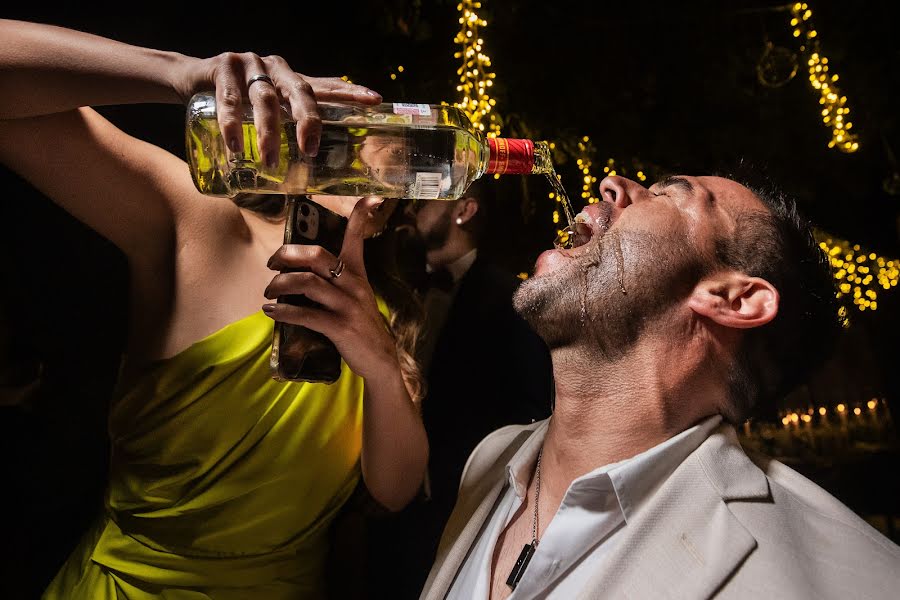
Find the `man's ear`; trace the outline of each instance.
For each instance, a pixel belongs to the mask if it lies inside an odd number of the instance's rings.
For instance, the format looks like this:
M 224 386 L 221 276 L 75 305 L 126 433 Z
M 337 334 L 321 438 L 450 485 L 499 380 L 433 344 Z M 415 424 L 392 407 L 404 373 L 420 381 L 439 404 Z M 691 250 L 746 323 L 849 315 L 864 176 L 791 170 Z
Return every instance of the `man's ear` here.
M 478 211 L 479 207 L 477 201 L 471 198 L 467 198 L 463 197 L 457 204 L 454 211 L 453 220 L 457 225 L 461 225 L 469 221 Z
M 702 315 L 723 326 L 740 329 L 757 327 L 769 323 L 777 315 L 779 303 L 779 294 L 775 287 L 765 279 L 749 276 L 741 272 L 729 270 L 715 273 L 701 280 L 695 287 L 688 301 L 688 306 L 696 313 Z

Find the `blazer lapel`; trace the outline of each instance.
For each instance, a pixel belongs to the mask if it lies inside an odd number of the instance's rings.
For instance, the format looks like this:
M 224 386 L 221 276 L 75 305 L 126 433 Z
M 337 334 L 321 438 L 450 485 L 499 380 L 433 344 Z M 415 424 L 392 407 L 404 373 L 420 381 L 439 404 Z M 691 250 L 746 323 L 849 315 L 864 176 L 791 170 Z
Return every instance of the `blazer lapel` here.
M 599 571 L 592 576 L 582 593 L 582 598 L 711 598 L 758 544 L 729 510 L 726 501 L 741 499 L 764 499 L 769 497 L 768 483 L 764 475 L 741 450 L 732 428 L 726 425 L 718 428 L 695 452 L 691 454 L 629 520 L 609 559 Z
M 500 478 L 467 519 L 455 511 L 444 534 L 444 538 L 456 531 L 460 532 L 449 539 L 455 540 L 447 549 L 442 545 L 435 560 L 440 566 L 437 571 L 432 573 L 425 587 L 428 594 L 424 596 L 424 600 L 437 600 L 445 597 L 459 569 L 476 540 L 477 536 L 485 522 L 491 513 L 497 499 L 506 486 L 506 482 Z
M 506 466 L 509 460 L 540 424 L 540 422 L 524 429 L 494 461 L 494 465 L 485 476 L 474 482 L 470 489 L 466 489 L 465 485 L 460 489 L 458 502 L 445 528 L 433 568 L 425 584 L 420 600 L 439 600 L 446 596 L 463 562 L 466 558 L 484 524 L 490 516 L 499 497 L 507 487 Z

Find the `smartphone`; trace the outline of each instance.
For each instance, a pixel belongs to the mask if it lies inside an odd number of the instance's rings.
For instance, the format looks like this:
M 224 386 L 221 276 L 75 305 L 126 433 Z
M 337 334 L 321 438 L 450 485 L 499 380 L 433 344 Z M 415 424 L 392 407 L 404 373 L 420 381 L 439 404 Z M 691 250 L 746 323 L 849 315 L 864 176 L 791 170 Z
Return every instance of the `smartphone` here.
M 338 379 L 341 369 L 341 356 L 332 342 L 322 334 L 306 327 L 276 322 L 274 332 L 270 365 L 274 379 L 282 381 L 298 381 L 332 383 Z M 347 223 L 347 219 L 319 205 L 305 196 L 287 195 L 287 216 L 284 235 L 284 244 L 308 244 L 321 246 L 336 256 L 340 254 Z M 299 306 L 316 306 L 317 304 L 302 295 L 285 295 L 278 298 L 277 302 L 284 302 Z

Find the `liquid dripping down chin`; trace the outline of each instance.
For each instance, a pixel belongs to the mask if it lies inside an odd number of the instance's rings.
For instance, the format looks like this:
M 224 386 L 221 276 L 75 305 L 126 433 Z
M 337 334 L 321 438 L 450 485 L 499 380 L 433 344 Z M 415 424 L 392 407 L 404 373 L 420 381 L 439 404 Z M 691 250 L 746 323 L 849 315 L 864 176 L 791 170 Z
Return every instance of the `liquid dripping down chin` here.
M 587 313 L 586 302 L 588 291 L 588 270 L 593 266 L 589 264 L 583 266 L 580 270 L 581 277 L 580 278 L 581 290 L 580 313 L 579 321 L 582 328 L 586 327 L 587 321 Z
M 627 295 L 627 292 L 624 281 L 624 260 L 620 236 L 615 236 L 615 241 L 614 239 L 615 247 L 617 277 L 620 289 L 623 295 Z
M 580 324 L 582 328 L 586 326 L 588 320 L 593 321 L 594 319 L 588 314 L 587 307 L 587 301 L 589 282 L 588 280 L 590 271 L 599 266 L 602 262 L 602 247 L 603 239 L 598 237 L 594 242 L 590 250 L 589 259 L 584 262 L 580 268 L 580 289 L 581 293 L 580 304 Z

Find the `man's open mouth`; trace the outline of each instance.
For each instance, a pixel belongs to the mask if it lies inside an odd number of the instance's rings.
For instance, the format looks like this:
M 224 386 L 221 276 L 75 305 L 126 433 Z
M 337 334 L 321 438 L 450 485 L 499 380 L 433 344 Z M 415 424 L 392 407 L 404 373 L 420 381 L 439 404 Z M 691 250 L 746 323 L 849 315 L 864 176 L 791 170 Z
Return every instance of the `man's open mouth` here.
M 609 228 L 611 224 L 613 210 L 611 205 L 603 202 L 587 206 L 575 216 L 575 230 L 572 239 L 571 249 L 583 246 L 589 242 L 595 237 L 602 236 Z
M 591 218 L 586 213 L 582 211 L 575 216 L 575 223 L 574 232 L 572 236 L 572 243 L 571 248 L 576 248 L 587 244 L 593 236 L 594 233 L 589 223 Z

